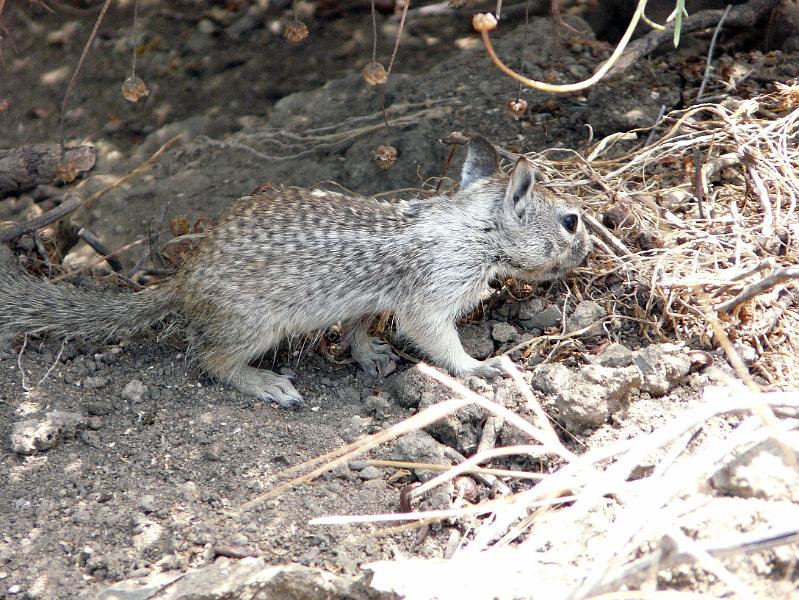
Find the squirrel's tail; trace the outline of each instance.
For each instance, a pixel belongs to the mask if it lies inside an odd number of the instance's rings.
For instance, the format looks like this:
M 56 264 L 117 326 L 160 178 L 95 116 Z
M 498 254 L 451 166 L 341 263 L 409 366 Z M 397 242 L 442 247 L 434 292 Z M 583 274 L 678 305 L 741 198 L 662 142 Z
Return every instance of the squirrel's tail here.
M 168 286 L 149 288 L 137 293 L 125 293 L 81 288 L 68 284 L 59 284 L 32 276 L 13 267 L 0 265 L 0 343 L 7 342 L 19 335 L 26 333 L 44 333 L 64 338 L 81 337 L 91 339 L 108 339 L 119 333 L 132 333 L 150 326 L 162 320 L 171 312 L 172 296 Z

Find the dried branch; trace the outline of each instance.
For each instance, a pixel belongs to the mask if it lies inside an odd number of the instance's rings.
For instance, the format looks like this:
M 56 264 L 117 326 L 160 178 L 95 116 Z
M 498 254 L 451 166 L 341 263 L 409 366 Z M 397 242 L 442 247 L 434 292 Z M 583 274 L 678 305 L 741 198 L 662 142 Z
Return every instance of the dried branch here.
M 47 226 L 55 222 L 79 208 L 81 204 L 80 198 L 77 194 L 70 192 L 59 205 L 39 216 L 23 223 L 14 226 L 0 232 L 0 243 L 6 243 L 21 236 L 32 232 Z
M 795 279 L 799 279 L 799 266 L 791 266 L 782 268 L 770 274 L 761 280 L 749 285 L 735 297 L 723 303 L 716 305 L 715 308 L 718 312 L 730 312 L 740 305 L 788 280 Z
M 117 273 L 121 273 L 123 269 L 118 257 L 110 251 L 93 233 L 85 228 L 80 228 L 77 235 L 82 239 L 101 256 L 102 256 L 111 268 Z

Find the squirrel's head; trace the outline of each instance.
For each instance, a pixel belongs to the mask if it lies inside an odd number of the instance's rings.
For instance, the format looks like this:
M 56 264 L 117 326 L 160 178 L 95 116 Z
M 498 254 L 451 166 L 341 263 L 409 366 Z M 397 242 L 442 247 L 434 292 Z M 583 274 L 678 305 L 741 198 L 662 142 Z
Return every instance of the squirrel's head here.
M 508 177 L 499 173 L 499 157 L 493 145 L 481 136 L 474 136 L 469 140 L 467 155 L 462 171 L 460 193 L 475 194 L 494 207 L 494 218 L 498 273 L 529 281 L 537 281 L 558 278 L 583 262 L 591 249 L 591 243 L 580 212 L 574 205 L 559 199 L 541 184 L 541 177 L 531 163 L 523 157 L 518 160 Z

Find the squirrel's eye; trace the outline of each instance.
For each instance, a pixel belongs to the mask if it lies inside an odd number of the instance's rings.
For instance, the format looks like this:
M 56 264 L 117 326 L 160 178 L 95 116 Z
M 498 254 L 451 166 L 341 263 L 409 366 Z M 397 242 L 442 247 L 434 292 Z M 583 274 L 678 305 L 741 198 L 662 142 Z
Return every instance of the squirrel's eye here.
M 571 213 L 566 215 L 562 219 L 562 223 L 565 229 L 571 234 L 575 234 L 579 221 L 579 217 L 576 213 Z

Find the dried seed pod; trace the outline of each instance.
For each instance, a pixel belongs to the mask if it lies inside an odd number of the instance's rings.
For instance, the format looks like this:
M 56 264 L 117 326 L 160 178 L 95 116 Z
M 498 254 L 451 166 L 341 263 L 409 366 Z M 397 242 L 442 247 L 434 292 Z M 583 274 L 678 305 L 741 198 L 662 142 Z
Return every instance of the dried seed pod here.
M 190 230 L 190 225 L 188 219 L 185 215 L 178 215 L 170 220 L 169 224 L 171 233 L 175 236 L 179 236 L 188 234 Z
M 133 76 L 127 78 L 122 85 L 121 91 L 124 98 L 132 103 L 136 103 L 141 99 L 149 95 L 149 90 L 143 80 L 137 76 Z
M 394 146 L 380 145 L 373 154 L 373 160 L 378 167 L 383 170 L 387 170 L 393 167 L 397 158 L 397 151 Z
M 362 75 L 367 84 L 371 86 L 383 85 L 387 80 L 388 75 L 383 65 L 378 62 L 370 62 L 363 68 Z
M 492 13 L 478 13 L 473 18 L 472 24 L 475 31 L 480 32 L 490 32 L 497 28 L 497 20 Z
M 513 114 L 517 116 L 521 116 L 526 114 L 528 108 L 528 104 L 526 100 L 519 98 L 515 99 L 509 100 L 507 106 L 509 111 Z
M 689 357 L 691 361 L 690 371 L 693 372 L 698 371 L 713 365 L 714 363 L 713 357 L 709 352 L 698 350 L 693 350 L 689 352 Z
M 309 30 L 307 26 L 304 22 L 298 20 L 291 23 L 287 24 L 283 32 L 283 37 L 291 42 L 297 43 L 306 39 L 309 34 Z
M 453 482 L 455 494 L 461 497 L 468 502 L 474 504 L 479 500 L 479 493 L 477 485 L 471 477 L 465 476 L 460 476 L 455 478 L 454 482 Z
M 73 161 L 62 163 L 57 166 L 56 171 L 57 178 L 64 183 L 67 184 L 74 182 L 80 173 L 80 167 Z
M 632 223 L 633 219 L 629 211 L 625 207 L 617 206 L 611 206 L 604 212 L 602 219 L 602 224 L 606 227 L 614 230 L 622 226 L 622 225 Z

